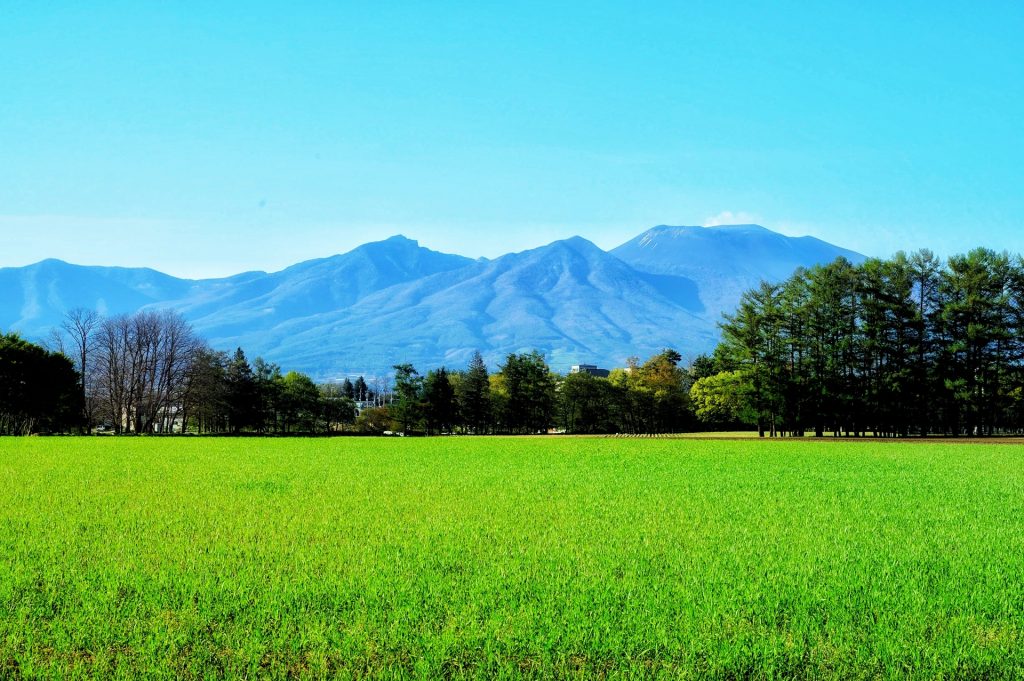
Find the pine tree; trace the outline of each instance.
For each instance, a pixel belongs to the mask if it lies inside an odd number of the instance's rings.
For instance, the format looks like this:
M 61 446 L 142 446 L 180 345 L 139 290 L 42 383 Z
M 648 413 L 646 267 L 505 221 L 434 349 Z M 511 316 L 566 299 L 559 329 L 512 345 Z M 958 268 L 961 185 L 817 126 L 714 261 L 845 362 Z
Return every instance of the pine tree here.
M 454 389 L 448 373 L 442 366 L 439 370 L 428 372 L 424 382 L 423 389 L 425 408 L 425 418 L 428 433 L 438 433 L 451 432 L 457 420 L 457 403 Z
M 911 327 L 914 355 L 911 359 L 910 390 L 913 407 L 911 414 L 914 431 L 923 436 L 937 429 L 938 417 L 941 413 L 937 399 L 942 393 L 936 360 L 938 350 L 937 321 L 941 306 L 939 285 L 942 263 L 930 250 L 924 249 L 915 252 L 909 256 L 908 261 L 912 283 L 912 302 L 914 310 Z
M 342 396 L 351 400 L 355 400 L 355 389 L 350 379 L 347 376 L 343 381 L 340 387 L 340 392 Z
M 390 409 L 393 417 L 400 425 L 403 433 L 409 434 L 419 426 L 423 416 L 423 408 L 422 395 L 423 379 L 412 365 L 407 363 L 394 366 L 395 374 L 395 401 Z
M 463 422 L 468 431 L 475 434 L 480 434 L 488 432 L 492 424 L 492 410 L 489 375 L 481 354 L 477 351 L 473 355 L 459 385 L 458 406 Z
M 546 431 L 554 422 L 555 392 L 555 381 L 541 353 L 534 351 L 530 353 L 509 354 L 500 370 L 508 396 L 504 421 L 510 432 L 517 433 L 536 433 Z
M 1008 372 L 1007 350 L 1011 343 L 1010 261 L 1008 256 L 986 249 L 976 249 L 965 255 L 952 257 L 940 281 L 940 292 L 943 297 L 943 307 L 938 318 L 943 346 L 940 371 L 952 402 L 949 412 L 951 430 L 955 434 L 981 435 L 992 434 L 999 425 L 998 416 L 1004 405 L 1002 377 Z
M 359 401 L 369 401 L 372 397 L 371 392 L 363 376 L 359 376 L 355 382 L 353 388 L 354 396 L 354 400 Z
M 747 393 L 751 409 L 756 416 L 759 437 L 769 433 L 773 437 L 778 433 L 784 408 L 785 384 L 785 349 L 781 326 L 780 286 L 763 282 L 759 287 L 745 293 L 735 314 L 727 317 L 721 326 L 723 339 L 720 350 L 716 351 L 727 369 L 741 369 L 751 384 Z
M 229 424 L 232 432 L 236 434 L 255 425 L 258 409 L 254 374 L 242 349 L 238 348 L 226 367 L 225 378 L 227 385 L 226 395 Z

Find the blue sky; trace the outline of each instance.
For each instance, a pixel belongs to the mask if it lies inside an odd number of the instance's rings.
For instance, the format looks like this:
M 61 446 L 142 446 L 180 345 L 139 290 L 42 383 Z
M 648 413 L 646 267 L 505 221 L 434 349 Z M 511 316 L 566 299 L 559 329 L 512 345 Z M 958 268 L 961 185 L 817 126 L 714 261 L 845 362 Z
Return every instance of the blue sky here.
M 51 256 L 88 264 L 147 265 L 188 277 L 275 268 L 401 232 L 439 250 L 489 257 L 577 234 L 610 248 L 652 225 L 755 221 L 788 234 L 811 234 L 872 255 L 927 246 L 945 255 L 979 245 L 1024 252 L 1024 134 L 1024 2 L 508 3 L 262 3 L 4 2 L 0 16 L 0 265 L 21 265 Z

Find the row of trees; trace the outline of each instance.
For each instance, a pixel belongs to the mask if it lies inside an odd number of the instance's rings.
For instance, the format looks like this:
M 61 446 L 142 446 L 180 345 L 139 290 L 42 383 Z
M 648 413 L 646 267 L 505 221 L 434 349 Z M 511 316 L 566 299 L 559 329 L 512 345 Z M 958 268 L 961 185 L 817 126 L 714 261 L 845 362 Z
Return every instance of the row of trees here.
M 540 433 L 555 429 L 578 433 L 639 433 L 679 431 L 695 424 L 689 402 L 690 374 L 680 366 L 680 354 L 668 350 L 642 363 L 635 359 L 603 379 L 585 373 L 562 376 L 553 372 L 539 352 L 512 354 L 491 374 L 478 352 L 465 370 L 438 369 L 422 375 L 409 364 L 395 365 L 393 377 L 373 379 L 372 386 L 362 377 L 318 386 L 308 375 L 282 370 L 258 357 L 251 363 L 240 348 L 231 354 L 212 350 L 175 312 L 144 312 L 105 319 L 91 310 L 72 310 L 51 340 L 54 351 L 36 350 L 63 363 L 72 382 L 71 399 L 60 398 L 62 421 L 35 418 L 27 429 L 59 430 L 74 426 L 88 432 L 97 427 L 117 433 L 243 433 L 266 434 L 323 433 L 345 430 L 367 433 Z M 41 387 L 45 381 L 27 381 Z
M 293 371 L 283 374 L 279 366 L 257 358 L 251 365 L 240 348 L 233 355 L 204 349 L 195 356 L 183 406 L 188 416 L 183 415 L 181 423 L 198 433 L 314 434 L 334 432 L 354 422 L 356 414 L 356 403 L 335 385 L 318 385 L 307 375 Z
M 321 433 L 353 423 L 356 411 L 355 401 L 337 386 L 318 386 L 307 376 L 293 371 L 283 375 L 279 367 L 257 358 L 251 365 L 240 348 L 232 355 L 211 350 L 180 315 L 171 311 L 139 313 L 105 318 L 90 310 L 77 309 L 69 312 L 61 328 L 52 335 L 53 355 L 66 360 L 76 383 L 72 425 L 89 432 L 94 426 L 117 433 L 167 433 L 191 431 L 202 433 Z M 369 400 L 375 396 L 361 378 L 348 388 Z
M 764 284 L 744 295 L 737 311 L 722 324 L 723 338 L 713 357 L 696 362 L 691 393 L 698 416 L 714 424 L 745 423 L 756 425 L 761 434 L 833 434 L 895 436 L 938 434 L 987 435 L 1024 430 L 1024 262 L 1003 253 L 980 249 L 942 261 L 928 251 L 868 261 L 856 266 L 842 259 L 828 265 L 799 271 L 781 285 Z
M 844 259 L 798 272 L 780 285 L 765 283 L 744 295 L 737 310 L 722 322 L 722 341 L 712 356 L 702 356 L 684 369 L 679 354 L 669 349 L 641 362 L 636 358 L 604 379 L 584 373 L 562 376 L 552 372 L 539 352 L 512 354 L 491 374 L 478 353 L 464 370 L 437 369 L 422 375 L 408 363 L 395 366 L 393 377 L 318 385 L 303 373 L 287 372 L 258 358 L 251 364 L 240 349 L 231 355 L 211 350 L 176 312 L 147 312 L 104 319 L 92 311 L 72 311 L 48 351 L 13 336 L 0 336 L 0 434 L 101 425 L 119 433 L 319 433 L 337 431 L 425 433 L 536 433 L 556 429 L 574 433 L 661 433 L 703 428 L 757 427 L 761 435 L 845 434 L 854 436 L 983 435 L 1024 431 L 1024 260 L 981 248 L 944 262 L 927 251 L 854 265 Z
M 509 354 L 492 375 L 477 352 L 465 371 L 433 370 L 422 376 L 409 364 L 395 365 L 394 396 L 379 427 L 390 420 L 394 429 L 404 432 L 444 433 L 448 432 L 525 434 L 546 432 L 553 429 L 574 433 L 645 433 L 676 432 L 691 428 L 695 423 L 689 400 L 690 374 L 680 365 L 681 355 L 668 349 L 641 364 L 636 358 L 629 360 L 627 368 L 613 370 L 607 378 L 580 373 L 563 376 L 552 372 L 539 352 Z
M 319 385 L 303 373 L 287 372 L 259 357 L 250 362 L 241 348 L 230 354 L 212 350 L 176 312 L 147 312 L 104 318 L 90 310 L 72 310 L 51 339 L 52 352 L 13 336 L 4 336 L 0 352 L 0 433 L 80 430 L 87 433 L 97 429 L 122 434 L 197 432 L 209 434 L 309 434 L 348 431 L 367 433 L 540 433 L 555 429 L 577 433 L 639 433 L 679 431 L 695 424 L 688 397 L 690 374 L 679 365 L 681 356 L 668 350 L 641 364 L 636 358 L 604 379 L 584 373 L 562 376 L 552 371 L 539 352 L 512 354 L 491 374 L 478 352 L 464 370 L 436 369 L 422 376 L 411 364 L 395 365 L 393 376 L 367 381 L 363 378 Z

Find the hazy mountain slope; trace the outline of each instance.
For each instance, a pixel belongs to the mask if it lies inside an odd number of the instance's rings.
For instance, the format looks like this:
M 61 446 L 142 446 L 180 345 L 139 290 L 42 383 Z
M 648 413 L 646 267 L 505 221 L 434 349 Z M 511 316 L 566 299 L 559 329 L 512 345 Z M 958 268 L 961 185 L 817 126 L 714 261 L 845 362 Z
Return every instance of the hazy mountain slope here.
M 230 350 L 239 345 L 251 356 L 262 355 L 284 366 L 325 378 L 351 372 L 386 373 L 394 363 L 408 361 L 423 370 L 442 364 L 463 366 L 474 349 L 481 349 L 493 367 L 509 352 L 541 349 L 559 371 L 581 361 L 620 367 L 630 354 L 645 356 L 671 346 L 688 356 L 713 349 L 722 311 L 732 311 L 742 292 L 764 279 L 782 280 L 798 267 L 828 262 L 841 255 L 857 263 L 864 257 L 813 238 L 790 238 L 753 225 L 721 227 L 656 227 L 608 253 L 578 237 L 489 261 L 435 252 L 401 236 L 363 245 L 342 255 L 304 262 L 275 273 L 250 272 L 223 279 L 189 281 L 146 269 L 81 267 L 50 259 L 27 267 L 0 269 L 0 330 L 15 329 L 32 339 L 44 339 L 68 308 L 89 306 L 109 315 L 145 309 L 173 308 L 181 312 L 215 348 Z
M 134 312 L 143 308 L 176 308 L 214 343 L 218 338 L 266 329 L 291 319 L 345 308 L 369 293 L 400 283 L 475 263 L 473 259 L 431 251 L 400 235 L 383 241 L 365 244 L 346 254 L 304 262 L 275 273 L 249 272 L 222 279 L 189 280 L 176 278 L 150 269 L 79 266 L 56 260 L 47 260 L 21 268 L 0 268 L 0 330 L 15 330 L 33 339 L 44 339 L 52 328 L 60 324 L 66 311 L 76 307 L 94 308 L 106 315 Z
M 285 323 L 261 338 L 243 336 L 237 339 L 245 345 L 265 341 L 269 346 L 266 355 L 276 361 L 290 360 L 320 375 L 333 375 L 347 371 L 370 370 L 407 360 L 423 370 L 443 363 L 461 367 L 474 349 L 480 349 L 493 366 L 508 353 L 541 348 L 555 367 L 564 370 L 572 364 L 588 361 L 621 366 L 630 353 L 647 354 L 668 346 L 705 348 L 714 343 L 714 328 L 694 311 L 699 310 L 694 283 L 682 278 L 651 277 L 637 271 L 580 237 L 567 240 L 376 292 L 346 310 Z
M 859 264 L 865 256 L 811 237 L 789 237 L 756 225 L 729 225 L 713 227 L 687 227 L 659 226 L 649 230 L 609 252 L 639 270 L 650 273 L 688 277 L 696 283 L 707 314 L 718 321 L 722 313 L 734 309 L 744 291 L 758 285 L 761 280 L 780 281 L 789 277 L 796 268 L 828 263 L 840 256 Z
M 180 311 L 215 344 L 242 336 L 250 337 L 290 320 L 344 309 L 372 292 L 434 274 L 458 269 L 477 262 L 469 258 L 432 251 L 403 236 L 395 236 L 383 241 L 368 243 L 342 255 L 303 262 L 276 273 L 263 275 L 241 282 L 230 279 L 204 283 L 201 293 L 163 303 Z
M 195 282 L 172 277 L 153 270 L 112 267 L 85 267 L 51 259 L 21 268 L 0 268 L 0 330 L 16 330 L 29 338 L 45 338 L 52 327 L 59 326 L 66 311 L 75 307 L 92 308 L 109 315 L 135 311 L 150 303 L 188 295 Z

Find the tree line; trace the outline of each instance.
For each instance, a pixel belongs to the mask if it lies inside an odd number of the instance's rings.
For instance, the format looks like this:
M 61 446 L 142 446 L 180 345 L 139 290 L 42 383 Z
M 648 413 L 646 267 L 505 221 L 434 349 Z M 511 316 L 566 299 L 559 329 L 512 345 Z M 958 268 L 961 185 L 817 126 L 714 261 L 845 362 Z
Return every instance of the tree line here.
M 764 283 L 743 295 L 737 310 L 721 322 L 722 340 L 714 352 L 683 366 L 681 354 L 669 348 L 643 361 L 635 357 L 605 377 L 554 373 L 539 352 L 509 354 L 492 372 L 477 352 L 465 368 L 438 368 L 422 374 L 410 364 L 395 365 L 391 376 L 318 384 L 309 377 L 257 358 L 250 362 L 241 348 L 230 354 L 213 350 L 177 312 L 144 312 L 107 318 L 87 310 L 71 310 L 46 349 L 12 335 L 0 335 L 0 434 L 108 430 L 115 433 L 300 434 L 354 433 L 451 434 L 610 433 L 649 434 L 704 429 L 756 428 L 761 435 L 923 436 L 932 434 L 984 436 L 1024 431 L 1024 260 L 1004 253 L 978 249 L 943 261 L 927 250 L 854 264 L 844 259 L 796 272 L 783 284 Z
M 573 433 L 666 433 L 690 429 L 695 423 L 688 393 L 690 378 L 688 371 L 680 366 L 681 356 L 673 350 L 666 350 L 641 363 L 635 358 L 629 359 L 627 367 L 613 370 L 607 378 L 581 373 L 562 375 L 551 370 L 541 352 L 511 353 L 491 374 L 478 351 L 464 370 L 435 369 L 422 376 L 411 364 L 395 365 L 393 399 L 385 409 L 387 418 L 395 429 L 404 433 L 533 434 L 554 431 Z
M 395 365 L 392 376 L 317 384 L 307 375 L 281 368 L 258 357 L 251 363 L 241 348 L 232 353 L 213 350 L 178 313 L 146 311 L 106 318 L 91 310 L 70 310 L 60 328 L 53 332 L 48 350 L 12 335 L 0 337 L 0 435 L 36 432 L 102 431 L 117 434 L 326 434 L 330 433 L 473 434 L 529 434 L 555 430 L 577 433 L 647 433 L 680 431 L 696 423 L 689 405 L 690 377 L 676 351 L 667 350 L 642 363 L 636 358 L 604 379 L 583 373 L 564 376 L 553 372 L 539 352 L 509 354 L 492 374 L 478 352 L 464 369 L 436 368 L 422 376 L 411 364 Z
M 213 350 L 178 313 L 171 311 L 146 311 L 106 318 L 91 310 L 77 309 L 68 312 L 61 327 L 53 332 L 50 342 L 52 354 L 70 361 L 76 381 L 76 402 L 81 408 L 72 426 L 84 432 L 107 431 L 117 434 L 225 433 L 286 434 L 295 433 L 314 434 L 331 432 L 354 422 L 356 411 L 354 398 L 343 396 L 335 386 L 317 384 L 308 376 L 298 372 L 282 373 L 279 366 L 258 358 L 251 364 L 241 348 L 232 354 Z M 372 396 L 364 384 L 363 396 Z
M 714 424 L 740 423 L 756 426 L 760 434 L 880 436 L 969 435 L 981 437 L 1024 430 L 1024 260 L 983 248 L 942 261 L 928 250 L 853 265 L 843 258 L 824 266 L 798 270 L 790 279 L 778 285 L 765 283 L 743 296 L 738 309 L 722 323 L 722 341 L 712 357 L 700 358 L 691 395 L 699 418 Z

